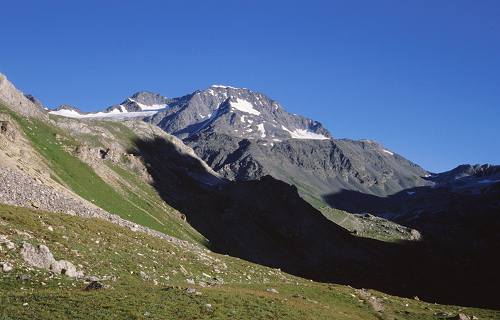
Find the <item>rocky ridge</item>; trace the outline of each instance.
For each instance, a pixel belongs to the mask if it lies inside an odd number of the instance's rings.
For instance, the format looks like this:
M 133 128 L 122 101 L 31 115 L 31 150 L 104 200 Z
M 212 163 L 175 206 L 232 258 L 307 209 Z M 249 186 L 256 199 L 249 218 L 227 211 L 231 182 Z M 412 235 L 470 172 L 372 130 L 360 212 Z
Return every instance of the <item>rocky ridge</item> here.
M 9 105 L 15 111 L 21 115 L 26 116 L 38 118 L 47 119 L 46 113 L 40 106 L 33 102 L 29 99 L 21 92 L 15 88 L 13 84 L 6 78 L 6 76 L 0 73 L 0 101 L 3 101 Z

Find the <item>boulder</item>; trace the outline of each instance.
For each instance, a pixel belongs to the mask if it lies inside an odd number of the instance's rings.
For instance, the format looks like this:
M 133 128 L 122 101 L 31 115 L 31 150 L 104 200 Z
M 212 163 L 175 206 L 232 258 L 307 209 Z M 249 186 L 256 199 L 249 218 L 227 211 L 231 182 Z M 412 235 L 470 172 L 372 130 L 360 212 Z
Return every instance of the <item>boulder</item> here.
M 50 266 L 50 270 L 57 274 L 63 274 L 69 277 L 75 277 L 79 278 L 84 276 L 83 272 L 81 271 L 77 271 L 76 267 L 70 262 L 65 260 L 58 260 L 60 261 L 56 261 Z
M 57 274 L 61 274 L 65 275 L 69 277 L 75 277 L 80 278 L 84 276 L 84 274 L 82 271 L 78 271 L 74 265 L 70 262 L 65 260 L 55 260 L 52 254 L 47 246 L 43 245 L 34 246 L 29 243 L 23 243 L 21 250 L 21 255 L 25 262 L 34 267 L 40 268 L 44 269 L 49 270 Z
M 3 272 L 9 272 L 13 269 L 11 264 L 7 262 L 0 262 L 0 267 Z
M 36 247 L 29 243 L 23 243 L 21 250 L 21 255 L 25 262 L 34 267 L 46 269 L 50 269 L 51 265 L 56 262 L 53 256 L 48 247 L 44 245 L 40 245 Z
M 9 250 L 13 250 L 16 247 L 14 243 L 8 239 L 7 238 L 5 235 L 0 235 L 0 245 L 5 245 L 4 246 Z M 1 250 L 1 246 L 0 246 L 0 250 Z

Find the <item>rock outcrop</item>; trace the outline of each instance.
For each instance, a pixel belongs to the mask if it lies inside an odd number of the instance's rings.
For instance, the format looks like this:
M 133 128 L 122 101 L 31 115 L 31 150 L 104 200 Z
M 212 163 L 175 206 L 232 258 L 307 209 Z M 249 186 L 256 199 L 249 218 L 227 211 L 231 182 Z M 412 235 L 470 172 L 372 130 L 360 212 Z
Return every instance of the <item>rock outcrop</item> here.
M 71 277 L 81 278 L 85 275 L 82 271 L 78 271 L 74 265 L 70 262 L 65 260 L 56 260 L 51 252 L 47 246 L 43 245 L 33 246 L 32 244 L 24 242 L 22 246 L 21 251 L 21 255 L 24 261 L 30 265 L 34 267 L 40 268 L 44 269 L 49 270 L 57 274 L 62 274 Z
M 23 93 L 16 89 L 14 85 L 7 79 L 5 75 L 0 74 L 0 102 L 2 101 L 9 107 L 14 111 L 22 115 L 31 117 L 48 119 L 47 115 L 43 109 L 25 96 Z

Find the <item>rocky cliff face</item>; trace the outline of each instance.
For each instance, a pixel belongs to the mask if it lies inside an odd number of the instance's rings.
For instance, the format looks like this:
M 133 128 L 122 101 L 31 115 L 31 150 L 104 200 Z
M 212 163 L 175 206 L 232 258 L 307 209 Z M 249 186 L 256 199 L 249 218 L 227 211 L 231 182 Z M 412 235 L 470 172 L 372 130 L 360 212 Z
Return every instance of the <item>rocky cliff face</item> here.
M 344 189 L 355 190 L 372 194 L 383 195 L 391 194 L 409 187 L 431 185 L 423 177 L 427 175 L 426 171 L 402 157 L 394 153 L 390 153 L 377 143 L 347 140 L 311 140 L 289 139 L 271 144 L 267 143 L 261 143 L 248 139 L 243 139 L 215 133 L 203 133 L 194 135 L 184 140 L 216 171 L 231 180 L 253 180 L 268 174 L 286 182 L 296 185 L 301 193 L 320 199 L 324 196 Z
M 0 74 L 0 101 L 2 101 L 6 104 L 10 106 L 13 110 L 22 115 L 27 116 L 39 118 L 47 118 L 46 112 L 38 105 L 26 97 L 23 93 L 16 89 L 12 83 L 7 79 L 5 75 Z

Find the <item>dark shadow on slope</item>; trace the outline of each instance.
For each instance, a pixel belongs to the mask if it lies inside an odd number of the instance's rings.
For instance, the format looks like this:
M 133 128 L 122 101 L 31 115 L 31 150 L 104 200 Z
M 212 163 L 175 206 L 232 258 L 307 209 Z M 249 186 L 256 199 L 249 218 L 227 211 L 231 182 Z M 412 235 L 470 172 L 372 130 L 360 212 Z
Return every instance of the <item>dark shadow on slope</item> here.
M 446 258 L 428 253 L 429 248 L 422 244 L 413 242 L 397 244 L 386 243 L 368 239 L 357 238 L 328 220 L 298 195 L 296 188 L 268 176 L 257 181 L 230 182 L 217 179 L 210 175 L 199 160 L 181 152 L 171 143 L 161 137 L 150 141 L 137 140 L 135 153 L 143 159 L 161 197 L 169 204 L 185 214 L 189 223 L 210 241 L 210 247 L 213 251 L 234 256 L 257 263 L 278 268 L 290 273 L 320 281 L 348 284 L 357 287 L 372 288 L 396 295 L 413 296 L 417 295 L 430 301 L 491 307 L 499 303 L 493 299 L 475 299 L 478 293 L 459 290 L 461 285 L 450 282 L 457 277 L 451 277 L 440 282 L 442 274 L 420 266 L 423 259 L 430 259 L 426 266 L 444 264 Z M 457 273 L 451 268 L 450 274 Z M 475 287 L 468 284 L 467 288 Z
M 496 292 L 500 286 L 500 183 L 483 188 L 479 193 L 466 194 L 454 192 L 447 188 L 418 187 L 402 191 L 387 197 L 380 197 L 346 190 L 324 197 L 328 204 L 337 208 L 355 213 L 370 213 L 393 221 L 399 224 L 419 230 L 424 235 L 413 254 L 407 256 L 408 262 L 418 267 L 412 273 L 424 281 L 426 276 L 433 281 L 434 290 L 438 292 L 447 286 L 450 302 L 456 303 L 500 307 L 500 300 L 492 297 L 499 296 Z

